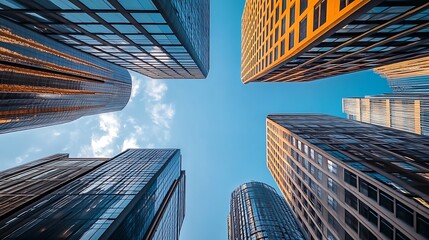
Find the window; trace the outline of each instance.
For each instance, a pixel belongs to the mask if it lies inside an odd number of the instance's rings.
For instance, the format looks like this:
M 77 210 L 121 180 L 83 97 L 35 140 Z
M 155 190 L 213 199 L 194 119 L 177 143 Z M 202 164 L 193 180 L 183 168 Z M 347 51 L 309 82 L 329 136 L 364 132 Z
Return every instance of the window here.
M 290 19 L 290 21 L 289 22 L 291 27 L 294 23 L 295 21 L 295 3 L 290 9 L 290 15 L 289 13 Z
M 286 18 L 285 16 L 282 20 L 281 27 L 281 36 L 283 36 L 285 34 L 286 30 Z
M 395 239 L 398 240 L 410 240 L 410 238 L 409 238 L 404 234 L 397 229 L 396 230 Z
M 336 219 L 328 212 L 328 222 L 331 227 L 332 225 L 332 228 L 338 232 L 338 231 L 340 228 L 341 227 Z
M 334 198 L 329 195 L 328 196 L 328 204 L 333 210 L 337 210 L 337 202 Z
M 285 53 L 285 40 L 283 40 L 281 41 L 280 52 L 281 50 L 280 54 L 282 57 Z
M 333 174 L 337 175 L 337 164 L 329 160 L 328 161 L 328 168 L 329 172 L 333 173 Z
M 417 214 L 417 233 L 421 234 L 423 236 L 429 236 L 429 220 L 425 217 L 424 217 L 419 214 Z
M 315 154 L 314 150 L 310 148 L 310 157 L 313 161 L 315 158 Z
M 357 176 L 349 171 L 345 169 L 344 170 L 344 181 L 349 184 L 355 187 L 357 187 Z
M 340 10 L 344 9 L 344 8 L 353 2 L 355 0 L 340 0 Z
M 367 196 L 375 201 L 377 201 L 377 188 L 371 184 L 367 182 L 364 180 L 360 179 L 359 183 L 359 191 L 366 196 Z
M 414 214 L 412 209 L 406 206 L 400 202 L 398 201 L 396 201 L 396 217 L 400 219 L 409 225 L 411 226 L 415 225 L 413 223 Z
M 300 0 L 300 14 L 301 14 L 307 9 L 308 5 L 308 0 Z
M 317 158 L 318 164 L 322 166 L 323 164 L 323 156 L 319 154 L 318 153 Z
M 289 49 L 292 49 L 294 46 L 294 30 L 292 30 L 289 34 Z
M 391 212 L 393 212 L 394 204 L 394 199 L 392 197 L 385 193 L 381 191 L 379 193 L 379 205 L 383 207 Z
M 380 218 L 380 232 L 388 239 L 393 239 L 393 225 L 388 222 L 388 221 L 381 217 Z
M 323 178 L 323 172 L 322 171 L 318 169 L 318 173 L 317 176 L 319 181 L 321 181 Z
M 359 227 L 359 236 L 361 240 L 377 240 L 377 237 L 368 230 L 364 225 L 360 224 Z
M 378 214 L 368 206 L 361 201 L 359 203 L 359 213 L 364 217 L 370 222 L 376 226 L 378 226 Z
M 332 178 L 328 177 L 328 187 L 332 192 L 337 193 L 337 184 Z
M 346 190 L 345 191 L 345 201 L 347 205 L 348 205 L 356 210 L 357 210 L 357 207 L 358 201 L 356 196 L 350 192 Z
M 282 14 L 286 9 L 287 4 L 286 6 L 286 4 L 287 0 L 282 0 Z
M 347 225 L 357 233 L 358 231 L 358 220 L 351 214 L 346 210 L 345 211 L 345 221 Z
M 299 39 L 300 43 L 303 39 L 305 39 L 307 35 L 307 19 L 306 17 L 300 22 L 299 27 Z
M 279 7 L 277 7 L 275 13 L 275 22 L 278 22 L 279 18 Z
M 315 30 L 317 29 L 326 22 L 327 3 L 327 0 L 323 0 L 321 1 L 315 5 L 314 10 L 314 15 L 313 30 Z

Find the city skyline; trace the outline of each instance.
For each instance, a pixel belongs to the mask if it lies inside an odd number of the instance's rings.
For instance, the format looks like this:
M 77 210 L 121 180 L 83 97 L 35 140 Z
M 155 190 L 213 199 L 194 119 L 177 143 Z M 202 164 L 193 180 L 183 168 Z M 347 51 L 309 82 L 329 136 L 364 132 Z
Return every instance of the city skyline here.
M 131 239 L 179 239 L 179 234 L 185 214 L 185 172 L 181 170 L 181 157 L 180 150 L 174 149 L 130 149 L 110 159 L 74 159 L 62 154 L 50 157 L 0 173 L 2 177 L 1 186 L 3 200 L 0 204 L 7 212 L 2 211 L 0 218 L 0 234 L 2 238 L 31 238 L 35 236 L 39 239 L 73 238 L 94 239 L 122 238 Z M 12 203 L 3 198 L 17 194 L 32 194 L 29 198 L 23 197 L 24 201 Z M 64 179 L 65 170 L 72 175 Z M 72 170 L 80 171 L 74 174 Z
M 130 71 L 133 87 L 128 105 L 121 111 L 85 117 L 66 124 L 0 135 L 0 144 L 6 151 L 0 151 L 0 171 L 23 163 L 61 151 L 80 158 L 90 157 L 109 158 L 129 148 L 167 148 L 182 149 L 183 159 L 183 169 L 186 173 L 186 213 L 179 239 L 228 239 L 227 219 L 230 208 L 231 193 L 244 182 L 254 181 L 263 182 L 279 190 L 267 166 L 267 147 L 266 121 L 267 115 L 286 113 L 321 113 L 339 117 L 348 122 L 341 111 L 342 99 L 351 96 L 373 96 L 391 92 L 385 79 L 371 70 L 304 83 L 260 84 L 245 85 L 241 83 L 240 62 L 240 40 L 241 18 L 245 4 L 245 0 L 237 1 L 217 0 L 210 3 L 210 36 L 210 73 L 205 81 L 172 81 L 154 80 Z M 425 233 L 427 218 L 424 205 L 426 196 L 415 194 L 415 189 L 423 189 L 426 185 L 422 182 L 410 188 L 408 182 L 405 189 L 414 193 L 405 197 L 397 193 L 393 184 L 387 187 L 355 169 L 350 169 L 360 182 L 366 181 L 377 188 L 377 194 L 383 192 L 394 198 L 394 213 L 378 211 L 381 207 L 357 188 L 346 188 L 358 199 L 356 204 L 362 208 L 361 214 L 355 207 L 342 204 L 342 195 L 331 195 L 332 200 L 323 213 L 341 214 L 335 221 L 352 223 L 353 217 L 363 224 L 356 223 L 357 232 L 350 235 L 370 238 L 380 231 L 404 239 L 415 230 L 417 237 Z M 410 173 L 424 173 L 423 161 L 408 164 L 419 168 L 418 172 L 408 169 L 397 172 L 401 164 L 393 166 L 391 162 L 406 162 L 402 161 L 375 161 L 389 166 L 389 179 L 393 174 L 395 183 L 403 183 L 402 173 L 414 180 L 421 180 L 425 176 Z M 70 4 L 77 7 L 100 3 L 103 7 L 113 3 L 123 4 L 122 0 L 93 1 L 81 0 L 42 0 L 55 4 Z M 338 180 L 339 175 L 321 183 L 326 191 L 348 184 Z M 41 12 L 30 12 L 26 9 L 17 9 L 10 12 L 32 20 Z M 323 234 L 336 237 L 344 232 L 327 232 L 334 220 L 328 217 L 328 222 L 322 224 Z M 320 228 L 316 217 L 315 224 L 305 225 L 304 231 L 311 231 L 316 240 L 320 235 L 314 229 Z M 424 136 L 412 134 L 410 147 L 419 148 L 418 141 Z M 391 141 L 385 145 L 400 148 L 396 138 L 389 135 L 386 139 Z M 407 211 L 412 206 L 413 227 L 402 226 L 405 220 L 409 223 L 410 215 Z M 191 1 L 176 1 L 178 7 L 186 7 Z M 315 212 L 310 211 L 300 220 L 314 218 Z M 374 226 L 374 208 L 377 214 L 379 229 Z M 7 5 L 28 2 L 13 0 L 6 0 Z M 328 209 L 337 201 L 338 213 Z M 63 10 L 59 13 L 77 13 L 78 9 Z M 105 11 L 111 13 L 109 9 L 102 10 L 97 6 L 96 15 Z M 337 165 L 339 171 L 344 168 L 345 160 Z M 164 1 L 139 0 L 138 2 L 150 3 Z M 278 162 L 273 166 L 284 167 L 285 162 Z M 371 135 L 361 135 L 364 139 L 373 137 L 377 131 Z M 340 147 L 346 147 L 353 143 L 345 141 Z M 333 124 L 336 118 L 329 117 L 329 124 Z M 325 160 L 336 156 L 325 154 Z M 314 132 L 324 133 L 319 126 Z M 391 128 L 379 133 L 394 132 Z M 350 215 L 340 209 L 345 206 Z M 315 126 L 308 126 L 302 130 L 311 129 Z M 121 168 L 119 161 L 113 165 Z M 358 4 L 356 0 L 345 2 Z M 47 26 L 56 23 L 40 23 Z M 292 205 L 292 211 L 300 210 Z M 312 5 L 306 11 L 312 12 Z M 91 25 L 99 23 L 78 23 Z M 371 129 L 381 128 L 374 125 Z M 277 150 L 285 146 L 276 146 Z M 311 154 L 307 157 L 311 163 Z M 166 210 L 171 207 L 164 205 Z M 380 139 L 376 144 L 382 144 Z M 417 204 L 419 209 L 413 209 Z

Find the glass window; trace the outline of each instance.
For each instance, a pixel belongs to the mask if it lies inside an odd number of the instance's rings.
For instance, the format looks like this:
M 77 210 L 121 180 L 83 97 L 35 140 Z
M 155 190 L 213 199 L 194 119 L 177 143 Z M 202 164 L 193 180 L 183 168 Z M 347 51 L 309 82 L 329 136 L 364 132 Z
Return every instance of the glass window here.
M 358 231 L 358 220 L 351 214 L 346 210 L 345 211 L 345 221 L 347 225 L 357 233 Z
M 106 22 L 111 23 L 127 23 L 129 22 L 122 14 L 118 13 L 97 13 L 97 15 L 98 15 L 106 21 Z
M 295 21 L 295 3 L 290 9 L 290 15 L 289 13 L 290 19 L 290 21 L 289 22 L 291 27 L 294 23 Z
M 102 1 L 84 0 L 79 0 L 83 3 L 89 8 L 93 10 L 105 10 L 114 9 L 114 8 L 111 4 L 106 1 Z
M 420 235 L 428 237 L 429 235 L 429 222 L 428 218 L 425 217 L 419 214 L 417 214 L 417 233 L 422 234 Z
M 396 201 L 396 217 L 400 219 L 406 223 L 411 226 L 414 226 L 413 221 L 414 216 L 413 211 L 412 209 L 406 206 L 400 202 L 398 201 Z
M 299 39 L 300 43 L 303 39 L 305 39 L 307 35 L 307 19 L 306 17 L 300 22 L 299 27 Z
M 159 13 L 131 13 L 132 16 L 140 23 L 149 23 L 147 24 L 154 23 L 165 23 L 165 21 L 161 14 Z
M 357 187 L 357 176 L 351 172 L 345 169 L 344 170 L 344 181 L 349 184 L 355 187 Z
M 333 174 L 337 175 L 337 164 L 329 160 L 328 161 L 328 168 L 329 172 L 333 173 Z
M 410 238 L 409 238 L 404 234 L 397 229 L 396 228 L 395 235 L 395 239 L 398 240 L 410 240 Z
M 89 15 L 85 13 L 61 13 L 62 16 L 68 20 L 74 23 L 96 23 L 97 21 Z
M 308 0 L 300 0 L 300 14 L 301 14 L 307 9 L 308 5 Z
M 328 177 L 328 187 L 332 192 L 337 193 L 337 184 L 332 178 Z
M 133 1 L 127 0 L 118 0 L 121 5 L 127 10 L 157 10 L 155 6 L 151 0 L 131 0 Z
M 356 210 L 357 210 L 358 200 L 356 196 L 350 192 L 346 190 L 345 191 L 345 201 L 347 205 L 348 205 Z
M 337 202 L 332 196 L 328 195 L 328 204 L 333 210 L 337 210 Z
M 287 3 L 287 0 L 282 0 L 282 14 L 286 9 L 287 4 L 286 6 Z
M 82 28 L 91 33 L 101 33 L 99 34 L 106 33 L 113 33 L 110 30 L 103 25 L 99 24 L 79 24 L 78 26 Z
M 382 191 L 380 191 L 379 194 L 379 205 L 383 207 L 391 212 L 393 212 L 394 204 L 394 200 L 391 196 L 387 194 Z
M 313 31 L 314 31 L 324 24 L 326 21 L 327 4 L 327 0 L 322 0 L 314 6 L 314 14 Z
M 282 20 L 281 27 L 281 36 L 283 36 L 285 34 L 286 30 L 286 18 L 285 16 Z
M 318 169 L 318 173 L 317 177 L 318 175 L 318 179 L 320 182 L 323 178 L 323 172 L 322 171 Z
M 360 224 L 359 227 L 359 236 L 361 240 L 377 240 L 377 237 L 371 232 L 362 224 Z
M 294 30 L 292 30 L 289 34 L 289 49 L 292 49 L 294 46 Z
M 375 201 L 377 201 L 377 188 L 371 184 L 367 182 L 364 180 L 360 179 L 359 183 L 359 191 L 366 196 L 367 196 Z
M 380 217 L 380 232 L 388 239 L 393 239 L 393 225 L 391 224 L 386 220 L 382 217 Z
M 319 154 L 318 153 L 317 158 L 318 164 L 322 166 L 323 164 L 323 156 Z
M 378 226 L 378 214 L 372 209 L 361 201 L 359 203 L 359 213 L 364 217 L 370 222 L 376 226 Z
M 113 24 L 112 26 L 114 27 L 120 32 L 124 34 L 133 33 L 140 33 L 140 32 L 134 25 L 128 24 Z

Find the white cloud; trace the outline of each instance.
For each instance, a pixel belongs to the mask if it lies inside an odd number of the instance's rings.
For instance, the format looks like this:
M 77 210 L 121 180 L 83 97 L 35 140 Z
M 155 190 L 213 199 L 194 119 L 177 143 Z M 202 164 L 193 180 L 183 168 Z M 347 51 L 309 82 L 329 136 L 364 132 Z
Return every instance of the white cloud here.
M 29 157 L 36 153 L 38 153 L 42 151 L 42 149 L 40 148 L 34 147 L 29 148 L 26 152 L 19 156 L 15 158 L 15 162 L 18 164 L 22 164 L 23 162 L 27 161 Z
M 123 151 L 127 149 L 134 148 L 138 148 L 141 146 L 137 143 L 137 139 L 133 136 L 130 137 L 125 139 L 122 146 L 122 151 Z
M 130 76 L 132 76 L 132 89 L 130 98 L 129 102 L 133 102 L 131 101 L 139 94 L 139 90 L 141 85 L 142 79 L 141 79 L 135 75 L 134 74 Z
M 148 97 L 149 97 L 149 101 L 161 101 L 165 94 L 168 89 L 167 85 L 160 80 L 148 79 L 147 83 L 146 81 L 145 92 Z

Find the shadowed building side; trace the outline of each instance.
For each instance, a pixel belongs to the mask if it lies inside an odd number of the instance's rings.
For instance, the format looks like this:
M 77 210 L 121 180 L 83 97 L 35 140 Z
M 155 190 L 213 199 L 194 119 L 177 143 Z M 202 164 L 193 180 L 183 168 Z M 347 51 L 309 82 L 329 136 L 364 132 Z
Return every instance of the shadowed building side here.
M 235 240 L 261 239 L 284 240 L 306 240 L 305 236 L 302 232 L 300 227 L 295 218 L 292 211 L 284 199 L 276 193 L 275 189 L 263 183 L 257 182 L 251 182 L 243 184 L 233 191 L 231 195 L 230 210 L 228 218 L 228 240 Z
M 4 133 L 53 125 L 72 121 L 83 116 L 121 110 L 126 106 L 131 94 L 131 76 L 127 70 L 72 48 L 22 27 L 5 19 L 0 19 L 0 133 Z
M 0 174 L 2 178 L 6 176 L 5 182 L 0 182 L 1 194 L 13 193 L 17 191 L 24 193 L 20 188 L 22 184 L 5 188 L 10 183 L 10 177 L 28 176 L 28 193 L 36 196 L 17 207 L 10 202 L 8 215 L 0 217 L 0 238 L 16 239 L 135 239 L 178 240 L 180 231 L 185 215 L 185 172 L 181 170 L 181 155 L 179 149 L 129 149 L 113 158 L 102 161 L 95 159 L 69 159 L 76 162 L 64 161 L 67 155 L 58 155 L 33 163 L 28 166 L 20 167 L 9 170 Z M 74 167 L 70 167 L 69 172 L 74 174 L 64 179 L 57 179 L 66 169 L 66 163 L 80 165 L 87 163 L 92 164 L 92 169 L 83 169 L 79 171 Z M 51 175 L 46 175 L 40 168 L 51 168 Z M 48 189 L 57 182 L 53 189 Z M 4 205 L 0 200 L 0 206 Z

